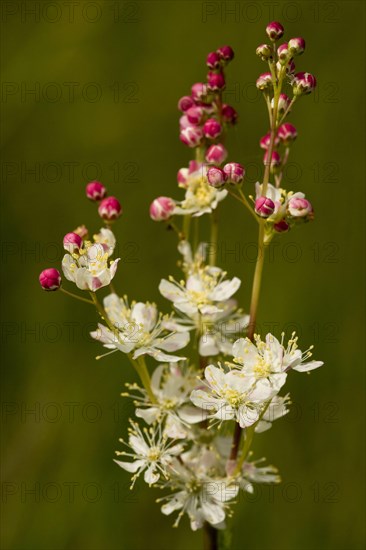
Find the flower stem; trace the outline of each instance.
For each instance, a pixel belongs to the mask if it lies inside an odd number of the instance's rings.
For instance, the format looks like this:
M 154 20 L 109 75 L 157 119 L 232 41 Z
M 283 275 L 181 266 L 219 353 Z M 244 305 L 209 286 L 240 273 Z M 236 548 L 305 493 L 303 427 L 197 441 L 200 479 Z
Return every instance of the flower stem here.
M 135 360 L 129 355 L 130 362 L 134 367 L 152 403 L 157 403 L 157 400 L 152 390 L 150 376 L 143 356 Z
M 218 550 L 218 531 L 207 522 L 205 522 L 203 528 L 204 546 L 203 544 L 204 550 Z
M 85 303 L 91 304 L 95 303 L 94 302 L 90 300 L 79 296 L 75 294 L 68 291 L 61 287 L 60 290 L 65 294 L 69 296 L 79 300 Z
M 211 214 L 211 223 L 210 246 L 210 265 L 215 267 L 217 255 L 218 237 L 218 223 L 217 210 L 214 210 Z

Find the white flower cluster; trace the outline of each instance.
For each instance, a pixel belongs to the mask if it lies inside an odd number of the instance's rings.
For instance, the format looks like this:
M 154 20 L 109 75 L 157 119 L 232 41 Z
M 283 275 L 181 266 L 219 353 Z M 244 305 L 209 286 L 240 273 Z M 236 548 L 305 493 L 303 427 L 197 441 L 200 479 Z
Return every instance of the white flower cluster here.
M 301 353 L 294 333 L 286 345 L 271 334 L 267 334 L 264 341 L 256 335 L 253 342 L 247 338 L 238 338 L 248 325 L 248 316 L 242 312 L 233 296 L 240 287 L 240 280 L 235 277 L 230 280 L 220 268 L 206 264 L 206 245 L 201 243 L 194 255 L 188 242 L 183 241 L 178 245 L 182 258 L 183 280 L 163 279 L 159 285 L 160 293 L 172 303 L 174 310 L 170 315 L 159 314 L 155 304 L 136 302 L 129 305 L 126 297 L 122 298 L 113 293 L 104 298 L 104 309 L 109 321 L 107 326 L 101 324 L 91 335 L 112 351 L 121 351 L 129 356 L 132 361 L 141 361 L 144 356 L 150 356 L 160 363 L 153 371 L 148 387 L 136 383 L 127 385 L 127 391 L 123 395 L 132 398 L 136 416 L 143 424 L 132 419 L 127 442 L 121 440 L 128 450 L 118 451 L 117 465 L 132 474 L 132 485 L 141 474 L 146 483 L 169 491 L 168 495 L 158 500 L 162 502 L 162 512 L 167 515 L 178 511 L 176 526 L 184 513 L 188 515 L 192 529 L 199 529 L 207 522 L 218 529 L 225 527 L 225 520 L 240 490 L 254 492 L 253 483 L 278 483 L 280 479 L 275 468 L 248 461 L 249 454 L 241 460 L 230 461 L 231 438 L 223 435 L 228 433 L 236 423 L 244 430 L 252 429 L 256 434 L 269 429 L 274 421 L 288 413 L 289 395 L 278 395 L 290 371 L 306 372 L 321 366 L 322 362 L 310 360 L 311 349 Z M 184 348 L 190 344 L 198 358 L 197 363 L 172 353 Z M 190 343 L 190 333 L 195 333 L 194 341 Z

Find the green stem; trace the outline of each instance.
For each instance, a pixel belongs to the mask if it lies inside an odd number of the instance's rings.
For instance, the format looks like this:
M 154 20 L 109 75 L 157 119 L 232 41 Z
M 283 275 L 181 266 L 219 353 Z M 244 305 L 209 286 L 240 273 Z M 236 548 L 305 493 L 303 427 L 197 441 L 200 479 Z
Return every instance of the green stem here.
M 264 234 L 265 234 L 264 227 L 265 223 L 264 220 L 260 220 L 258 242 L 257 258 L 256 263 L 253 282 L 251 299 L 250 310 L 250 321 L 248 329 L 247 337 L 252 340 L 254 333 L 255 329 L 258 305 L 261 285 L 264 260 L 265 253 Z
M 191 216 L 189 215 L 185 215 L 183 219 L 183 223 L 182 230 L 184 236 L 184 240 L 189 241 L 190 227 Z
M 204 542 L 203 546 L 204 550 L 218 550 L 218 531 L 207 522 L 205 522 L 203 528 L 203 534 Z
M 148 371 L 144 357 L 139 357 L 138 359 L 134 360 L 131 355 L 128 355 L 129 359 L 131 363 L 134 367 L 152 403 L 157 403 L 157 399 L 152 391 L 151 384 L 150 376 Z
M 259 222 L 258 216 L 256 215 L 254 211 L 244 194 L 242 190 L 242 189 L 239 188 L 238 190 L 239 196 L 240 194 L 241 201 L 246 207 L 254 218 L 257 223 Z
M 218 221 L 217 210 L 214 210 L 211 214 L 211 224 L 210 247 L 210 264 L 211 266 L 215 266 L 217 257 L 218 237 Z
M 60 289 L 64 294 L 79 300 L 80 301 L 85 302 L 83 303 L 93 304 L 93 301 L 90 300 L 79 296 L 75 294 L 68 291 L 61 287 Z

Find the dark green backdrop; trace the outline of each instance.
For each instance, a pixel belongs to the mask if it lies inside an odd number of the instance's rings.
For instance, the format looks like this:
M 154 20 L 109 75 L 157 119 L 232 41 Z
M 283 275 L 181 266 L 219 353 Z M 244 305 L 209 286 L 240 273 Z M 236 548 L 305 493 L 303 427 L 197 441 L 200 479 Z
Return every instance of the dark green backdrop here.
M 289 382 L 295 411 L 254 442 L 255 457 L 265 456 L 280 468 L 284 483 L 271 491 L 261 487 L 254 498 L 242 498 L 235 515 L 234 548 L 281 550 L 320 549 L 355 550 L 363 547 L 362 520 L 364 511 L 363 472 L 364 351 L 363 342 L 363 160 L 364 4 L 356 1 L 318 2 L 107 2 L 2 2 L 2 143 L 3 223 L 2 281 L 3 301 L 3 513 L 2 548 L 7 549 L 158 550 L 200 548 L 201 535 L 190 532 L 185 519 L 178 530 L 171 529 L 171 518 L 163 517 L 154 501 L 159 494 L 138 483 L 135 492 L 128 491 L 129 476 L 111 462 L 120 436 L 124 434 L 131 409 L 119 396 L 125 381 L 134 375 L 121 354 L 94 361 L 101 348 L 86 336 L 97 320 L 94 310 L 56 293 L 48 295 L 40 290 L 37 279 L 40 269 L 60 263 L 62 236 L 82 222 L 94 230 L 99 228 L 93 205 L 84 200 L 84 184 L 97 177 L 123 202 L 124 216 L 116 226 L 121 262 L 116 282 L 119 291 L 139 300 L 156 300 L 165 311 L 169 310 L 156 289 L 160 278 L 176 271 L 175 237 L 148 219 L 148 205 L 156 195 L 179 195 L 175 182 L 177 168 L 186 165 L 191 152 L 178 142 L 176 100 L 205 75 L 205 56 L 209 51 L 229 42 L 237 54 L 229 69 L 227 98 L 240 112 L 240 124 L 229 136 L 230 158 L 248 166 L 247 189 L 251 189 L 262 157 L 257 141 L 267 129 L 264 103 L 252 84 L 265 67 L 255 56 L 255 47 L 265 40 L 264 27 L 271 18 L 283 21 L 287 36 L 305 36 L 308 51 L 298 61 L 299 70 L 309 70 L 318 76 L 318 92 L 300 101 L 291 118 L 299 133 L 287 175 L 288 187 L 307 192 L 316 209 L 316 221 L 279 239 L 267 260 L 259 316 L 262 331 L 298 328 L 303 346 L 316 343 L 316 358 L 325 360 L 325 366 L 311 376 L 294 375 Z M 227 200 L 221 209 L 220 262 L 244 281 L 239 293 L 243 304 L 248 304 L 253 266 L 254 225 L 239 205 Z

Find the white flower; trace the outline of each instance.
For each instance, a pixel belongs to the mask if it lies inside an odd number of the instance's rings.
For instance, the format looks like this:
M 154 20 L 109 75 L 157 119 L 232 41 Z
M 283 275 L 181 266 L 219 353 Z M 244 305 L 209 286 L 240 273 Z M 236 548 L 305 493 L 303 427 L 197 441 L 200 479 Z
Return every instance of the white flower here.
M 276 392 L 273 389 L 268 380 L 257 380 L 253 375 L 252 377 L 246 376 L 239 370 L 232 370 L 226 373 L 220 368 L 211 365 L 205 368 L 205 378 L 207 382 L 208 391 L 197 389 L 192 392 L 191 399 L 195 406 L 201 408 L 206 414 L 208 418 L 214 418 L 222 422 L 226 420 L 236 420 L 242 428 L 248 427 L 257 422 L 269 399 L 273 397 Z
M 113 254 L 115 243 L 115 238 L 112 232 L 108 229 L 102 228 L 100 233 L 94 236 L 94 243 L 85 240 L 83 247 L 79 251 L 72 254 L 65 254 L 62 261 L 62 267 L 65 277 L 76 284 L 79 289 L 86 290 L 95 291 L 102 287 L 109 285 L 115 274 L 119 258 L 109 262 L 109 257 Z
M 260 433 L 265 431 L 271 428 L 273 421 L 283 417 L 288 414 L 289 410 L 286 405 L 290 403 L 289 393 L 283 397 L 278 395 L 274 396 L 265 411 L 255 428 L 255 433 Z
M 184 370 L 178 365 L 172 363 L 168 366 L 165 364 L 158 366 L 153 373 L 151 379 L 151 390 L 157 401 L 152 404 L 150 398 L 145 389 L 141 388 L 135 384 L 127 385 L 129 389 L 137 391 L 140 395 L 126 394 L 133 397 L 138 408 L 136 408 L 136 416 L 144 419 L 146 423 L 150 425 L 158 421 L 162 427 L 163 435 L 175 439 L 181 439 L 188 438 L 190 434 L 186 424 L 190 424 L 202 421 L 202 413 L 190 403 L 190 394 L 197 382 L 196 374 L 188 369 Z
M 127 445 L 121 438 L 120 441 L 132 449 L 133 453 L 121 451 L 123 452 L 116 451 L 116 455 L 121 456 L 128 456 L 134 459 L 133 463 L 118 460 L 114 460 L 119 466 L 129 472 L 134 473 L 132 480 L 132 486 L 139 475 L 144 471 L 144 481 L 150 485 L 156 483 L 159 479 L 161 474 L 167 478 L 167 467 L 171 462 L 173 457 L 182 453 L 183 449 L 183 444 L 174 444 L 174 441 L 167 442 L 167 438 L 161 434 L 161 430 L 145 429 L 143 434 L 137 423 L 131 422 L 132 428 L 129 429 L 129 441 Z
M 221 311 L 210 314 L 202 315 L 195 313 L 190 316 L 173 316 L 167 324 L 167 328 L 177 331 L 196 330 L 199 335 L 198 349 L 201 356 L 206 357 L 214 356 L 220 354 L 231 355 L 232 351 L 233 342 L 237 336 L 245 330 L 249 323 L 249 316 L 237 308 L 237 300 L 230 299 L 216 304 Z
M 161 509 L 163 514 L 169 515 L 175 511 L 180 511 L 174 526 L 178 525 L 182 516 L 186 513 L 190 520 L 191 527 L 194 531 L 203 527 L 204 522 L 208 522 L 217 529 L 225 529 L 225 518 L 230 506 L 229 502 L 237 496 L 239 485 L 232 479 L 206 475 L 202 472 L 208 472 L 212 464 L 212 454 L 203 451 L 191 462 L 187 455 L 182 455 L 182 463 L 175 463 L 171 481 L 165 485 L 179 489 L 172 494 L 157 500 L 166 502 Z
M 203 242 L 199 244 L 194 254 L 193 253 L 190 243 L 187 241 L 183 240 L 178 243 L 178 250 L 183 257 L 182 268 L 185 273 L 191 273 L 197 271 L 204 266 L 206 259 L 207 255 L 208 243 Z
M 190 214 L 195 217 L 200 216 L 206 213 L 211 213 L 217 206 L 227 195 L 228 191 L 224 189 L 220 190 L 214 188 L 209 185 L 206 173 L 206 169 L 204 165 L 199 165 L 198 169 L 188 175 L 185 184 L 186 191 L 184 200 L 177 204 L 173 212 L 174 215 L 185 215 Z
M 126 299 L 120 298 L 115 294 L 110 294 L 104 300 L 104 307 L 110 321 L 116 329 L 112 331 L 99 323 L 98 330 L 91 333 L 92 337 L 103 343 L 106 348 L 117 350 L 127 353 L 133 352 L 134 359 L 147 354 L 159 361 L 178 361 L 183 358 L 168 354 L 163 352 L 173 352 L 181 349 L 186 346 L 189 341 L 189 336 L 188 332 L 176 333 L 169 333 L 164 325 L 168 318 L 159 314 L 155 304 L 134 302 L 129 306 Z
M 252 494 L 254 492 L 254 488 L 251 482 L 258 483 L 280 483 L 281 479 L 279 475 L 276 467 L 270 465 L 262 467 L 257 467 L 257 463 L 258 464 L 266 459 L 263 458 L 252 462 L 245 462 L 242 467 L 241 474 L 239 478 L 239 482 L 240 486 L 243 490 Z
M 159 286 L 159 290 L 164 297 L 173 302 L 174 308 L 192 318 L 195 315 L 209 315 L 222 312 L 220 303 L 229 299 L 240 287 L 241 281 L 236 277 L 230 280 L 225 280 L 226 273 L 217 267 L 207 266 L 189 275 L 186 281 L 177 282 L 171 277 L 169 281 L 163 279 Z
M 260 336 L 255 335 L 255 345 L 248 338 L 237 340 L 233 346 L 233 350 L 234 362 L 242 366 L 242 372 L 250 377 L 254 377 L 258 379 L 263 379 L 267 378 L 278 391 L 286 381 L 287 372 L 292 369 L 302 372 L 309 371 L 319 367 L 324 363 L 320 361 L 313 361 L 305 362 L 312 354 L 310 350 L 314 347 L 312 346 L 304 352 L 298 349 L 297 341 L 298 337 L 293 333 L 286 348 L 283 346 L 284 334 L 280 343 L 270 332 L 266 337 L 265 341 L 261 340 Z

